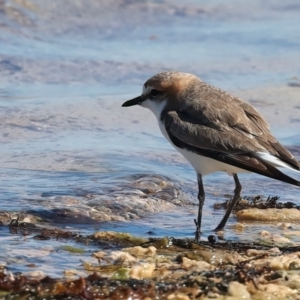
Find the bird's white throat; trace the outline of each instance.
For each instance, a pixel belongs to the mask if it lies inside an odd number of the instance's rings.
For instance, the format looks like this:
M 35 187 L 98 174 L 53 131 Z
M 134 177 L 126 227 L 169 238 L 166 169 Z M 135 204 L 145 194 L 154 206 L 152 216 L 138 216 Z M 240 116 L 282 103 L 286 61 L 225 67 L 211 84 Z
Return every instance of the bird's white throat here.
M 159 123 L 161 115 L 161 114 L 167 103 L 167 100 L 164 100 L 160 102 L 152 101 L 148 99 L 141 103 L 141 106 L 149 109 L 153 112 L 156 117 Z

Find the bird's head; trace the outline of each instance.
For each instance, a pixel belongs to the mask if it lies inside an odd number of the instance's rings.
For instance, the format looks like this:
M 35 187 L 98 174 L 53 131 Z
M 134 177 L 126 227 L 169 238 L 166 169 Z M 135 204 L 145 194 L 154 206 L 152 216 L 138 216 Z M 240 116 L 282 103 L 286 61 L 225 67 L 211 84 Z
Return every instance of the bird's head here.
M 148 108 L 159 118 L 162 111 L 166 106 L 176 109 L 180 103 L 184 93 L 195 80 L 200 81 L 197 77 L 191 74 L 178 72 L 169 71 L 167 72 L 163 72 L 156 75 L 147 80 L 143 86 L 143 90 L 141 95 L 125 102 L 122 106 L 127 107 L 135 105 L 140 105 L 143 107 Z

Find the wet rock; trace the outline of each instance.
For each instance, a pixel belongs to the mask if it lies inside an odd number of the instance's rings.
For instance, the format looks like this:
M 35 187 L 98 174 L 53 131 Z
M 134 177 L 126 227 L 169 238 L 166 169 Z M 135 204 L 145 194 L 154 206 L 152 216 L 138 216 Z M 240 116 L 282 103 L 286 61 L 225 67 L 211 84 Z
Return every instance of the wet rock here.
M 294 290 L 300 290 L 300 279 L 299 270 L 296 270 L 294 274 L 290 271 L 287 273 L 289 273 L 287 277 L 286 275 L 285 278 L 279 283 L 282 285 L 284 285 Z
M 123 249 L 125 251 L 137 257 L 146 256 L 150 256 L 152 257 L 156 255 L 156 248 L 153 246 L 149 246 L 151 247 L 144 248 L 140 246 L 136 246 L 136 247 L 127 248 Z
M 289 239 L 285 237 L 276 234 L 272 234 L 269 232 L 264 230 L 260 233 L 260 237 L 265 241 L 268 243 L 281 244 L 292 244 L 292 241 Z
M 242 231 L 245 229 L 245 225 L 243 223 L 238 222 L 230 227 L 233 228 L 233 230 L 241 232 Z
M 63 274 L 64 274 L 65 277 L 72 278 L 78 278 L 78 276 L 86 276 L 86 273 L 83 272 L 75 269 L 69 269 L 65 270 Z
M 126 220 L 132 220 L 140 218 L 138 217 L 137 214 L 129 212 L 122 214 L 122 217 Z
M 154 193 L 161 189 L 161 187 L 157 184 L 153 182 L 144 180 L 143 181 L 139 181 L 136 183 L 136 187 L 138 187 L 143 192 L 147 194 Z
M 287 223 L 283 222 L 285 223 L 279 223 L 278 222 L 277 227 L 280 227 L 282 229 L 291 229 L 292 228 L 292 224 L 291 223 Z
M 251 296 L 249 292 L 248 291 L 246 286 L 238 282 L 234 281 L 233 281 L 229 283 L 228 290 L 228 294 L 233 297 L 237 298 L 235 299 L 239 299 L 250 300 L 251 298 Z
M 0 222 L 2 222 L 2 224 L 10 224 L 14 226 L 22 226 L 26 227 L 35 226 L 33 225 L 41 221 L 41 218 L 37 216 L 31 214 L 27 212 L 20 212 L 16 213 L 4 211 L 0 211 Z
M 6 267 L 8 263 L 8 262 L 1 259 L 0 262 L 0 272 L 4 272 L 3 271 Z
M 28 271 L 30 272 L 25 272 L 24 275 L 30 278 L 32 278 L 40 280 L 46 277 L 47 275 L 42 271 Z
M 297 290 L 293 290 L 288 287 L 280 285 L 276 285 L 276 284 L 271 283 L 266 285 L 260 285 L 258 288 L 266 293 L 260 295 L 264 297 L 260 299 L 271 299 L 275 297 L 277 297 L 277 299 L 286 299 L 290 296 L 297 294 Z
M 263 250 L 251 249 L 247 249 L 246 251 L 246 255 L 250 257 L 255 256 L 265 256 L 279 254 L 280 252 L 280 251 L 277 247 L 273 247 L 275 248 L 272 248 L 268 250 Z
M 283 255 L 269 259 L 269 264 L 273 271 L 274 270 L 289 270 L 291 265 L 292 269 L 294 266 L 298 266 L 300 264 L 300 260 L 299 257 L 300 253 L 299 252 L 295 252 L 297 253 L 294 253 Z
M 110 241 L 121 245 L 128 244 L 131 246 L 136 244 L 139 245 L 144 243 L 148 240 L 141 238 L 135 237 L 130 234 L 126 233 L 121 233 L 109 231 L 104 231 L 106 232 L 97 232 L 92 236 L 96 239 L 102 240 L 105 241 Z
M 297 209 L 265 209 L 250 208 L 236 212 L 236 216 L 239 221 L 253 221 L 276 222 L 280 221 L 289 222 L 298 222 L 300 218 L 300 211 Z
M 183 257 L 182 260 L 182 267 L 186 269 L 186 270 L 190 270 L 193 269 L 199 271 L 199 272 L 205 270 L 209 270 L 211 266 L 210 264 L 204 261 L 200 261 L 192 260 L 186 257 Z
M 174 293 L 170 295 L 167 298 L 167 300 L 190 300 L 191 298 L 187 295 L 183 293 Z
M 289 231 L 285 231 L 282 233 L 286 236 L 300 236 L 300 231 L 298 230 L 287 230 Z
M 96 258 L 98 261 L 100 265 L 101 263 L 102 260 L 106 262 L 108 262 L 107 258 L 104 257 L 107 255 L 106 252 L 102 251 L 98 251 L 100 252 L 96 252 L 91 255 Z
M 168 186 L 173 186 L 173 184 L 171 180 L 163 176 L 159 175 L 141 175 L 136 181 L 137 183 L 144 182 L 151 182 L 156 184 L 161 188 L 170 187 Z
M 235 264 L 244 260 L 244 259 L 241 255 L 236 252 L 222 251 L 223 250 L 214 249 L 213 251 L 209 250 L 205 251 L 199 250 L 201 251 L 194 251 L 193 256 L 197 255 L 200 258 L 206 262 L 213 265 L 226 264 Z
M 28 210 L 27 212 L 31 215 L 32 215 L 41 219 L 45 222 L 50 222 L 55 223 L 53 222 L 62 223 L 88 223 L 92 224 L 96 222 L 90 217 L 88 211 L 84 208 L 76 207 L 72 206 L 74 207 L 62 208 L 54 208 L 50 210 Z
M 164 249 L 169 248 L 172 244 L 172 239 L 166 238 L 160 238 L 158 239 L 150 238 L 148 242 L 147 241 L 147 245 L 152 246 L 153 246 L 157 249 Z
M 112 216 L 106 212 L 104 212 L 93 210 L 95 211 L 90 212 L 90 216 L 95 220 L 104 222 L 105 221 L 109 221 L 114 220 L 119 221 L 117 220 L 124 221 L 124 217 L 119 217 L 121 216 L 115 217 L 117 216 Z
M 146 195 L 143 191 L 136 189 L 121 189 L 120 192 L 114 193 L 114 196 L 118 196 L 131 195 L 138 196 L 145 199 Z
M 143 263 L 145 264 L 137 265 L 133 266 L 131 270 L 130 271 L 130 277 L 136 279 L 152 278 L 153 274 L 155 267 L 155 263 Z
M 154 195 L 153 196 L 166 201 L 172 201 L 176 196 L 177 198 L 177 194 L 175 190 L 170 190 L 168 191 L 162 191 L 158 192 Z
M 300 262 L 298 261 L 292 261 L 289 265 L 289 270 L 300 270 Z
M 265 279 L 267 279 L 267 281 L 273 281 L 283 278 L 287 276 L 287 272 L 282 270 L 278 270 L 278 271 L 273 272 L 270 274 L 266 276 L 265 275 Z
M 130 254 L 126 252 L 122 251 L 113 251 L 113 252 L 109 254 L 109 258 L 116 264 L 118 264 L 118 262 L 122 262 L 123 263 L 128 262 L 132 263 L 137 261 L 137 259 Z
M 132 220 L 143 217 L 151 213 L 166 211 L 174 208 L 174 205 L 181 205 L 184 203 L 191 203 L 183 196 L 179 197 L 180 193 L 179 188 L 175 186 L 171 181 L 164 179 L 164 177 L 156 175 L 151 176 L 139 175 L 128 177 L 126 184 L 120 183 L 114 190 L 110 189 L 103 195 L 92 198 L 92 200 L 88 201 L 88 206 L 92 207 L 89 215 L 99 221 L 114 220 Z

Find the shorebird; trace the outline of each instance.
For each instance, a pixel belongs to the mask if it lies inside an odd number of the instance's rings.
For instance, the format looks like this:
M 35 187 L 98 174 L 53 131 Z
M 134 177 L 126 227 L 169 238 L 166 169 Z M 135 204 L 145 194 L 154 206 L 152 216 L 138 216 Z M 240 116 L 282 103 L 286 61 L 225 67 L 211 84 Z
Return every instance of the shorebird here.
M 125 102 L 122 106 L 126 107 L 137 105 L 150 109 L 156 116 L 161 131 L 164 136 L 188 161 L 193 167 L 197 173 L 199 206 L 197 219 L 194 220 L 196 225 L 196 239 L 200 237 L 202 210 L 205 198 L 205 194 L 202 177 L 213 172 L 223 171 L 233 176 L 235 184 L 234 195 L 224 216 L 214 231 L 219 231 L 223 229 L 234 207 L 240 198 L 242 188 L 236 173 L 245 172 L 252 172 L 291 184 L 300 187 L 300 182 L 282 172 L 279 168 L 291 169 L 300 172 L 300 162 L 271 134 L 269 125 L 257 110 L 248 103 L 218 88 L 204 82 L 199 78 L 192 74 L 177 72 L 163 72 L 152 77 L 145 82 L 141 96 Z

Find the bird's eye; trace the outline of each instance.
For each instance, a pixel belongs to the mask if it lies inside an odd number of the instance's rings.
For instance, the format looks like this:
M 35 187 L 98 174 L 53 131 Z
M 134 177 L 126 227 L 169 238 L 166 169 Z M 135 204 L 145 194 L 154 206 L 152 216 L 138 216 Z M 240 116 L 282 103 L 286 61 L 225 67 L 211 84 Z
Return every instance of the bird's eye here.
M 152 89 L 151 92 L 150 92 L 153 97 L 154 97 L 158 96 L 161 92 L 155 89 Z

